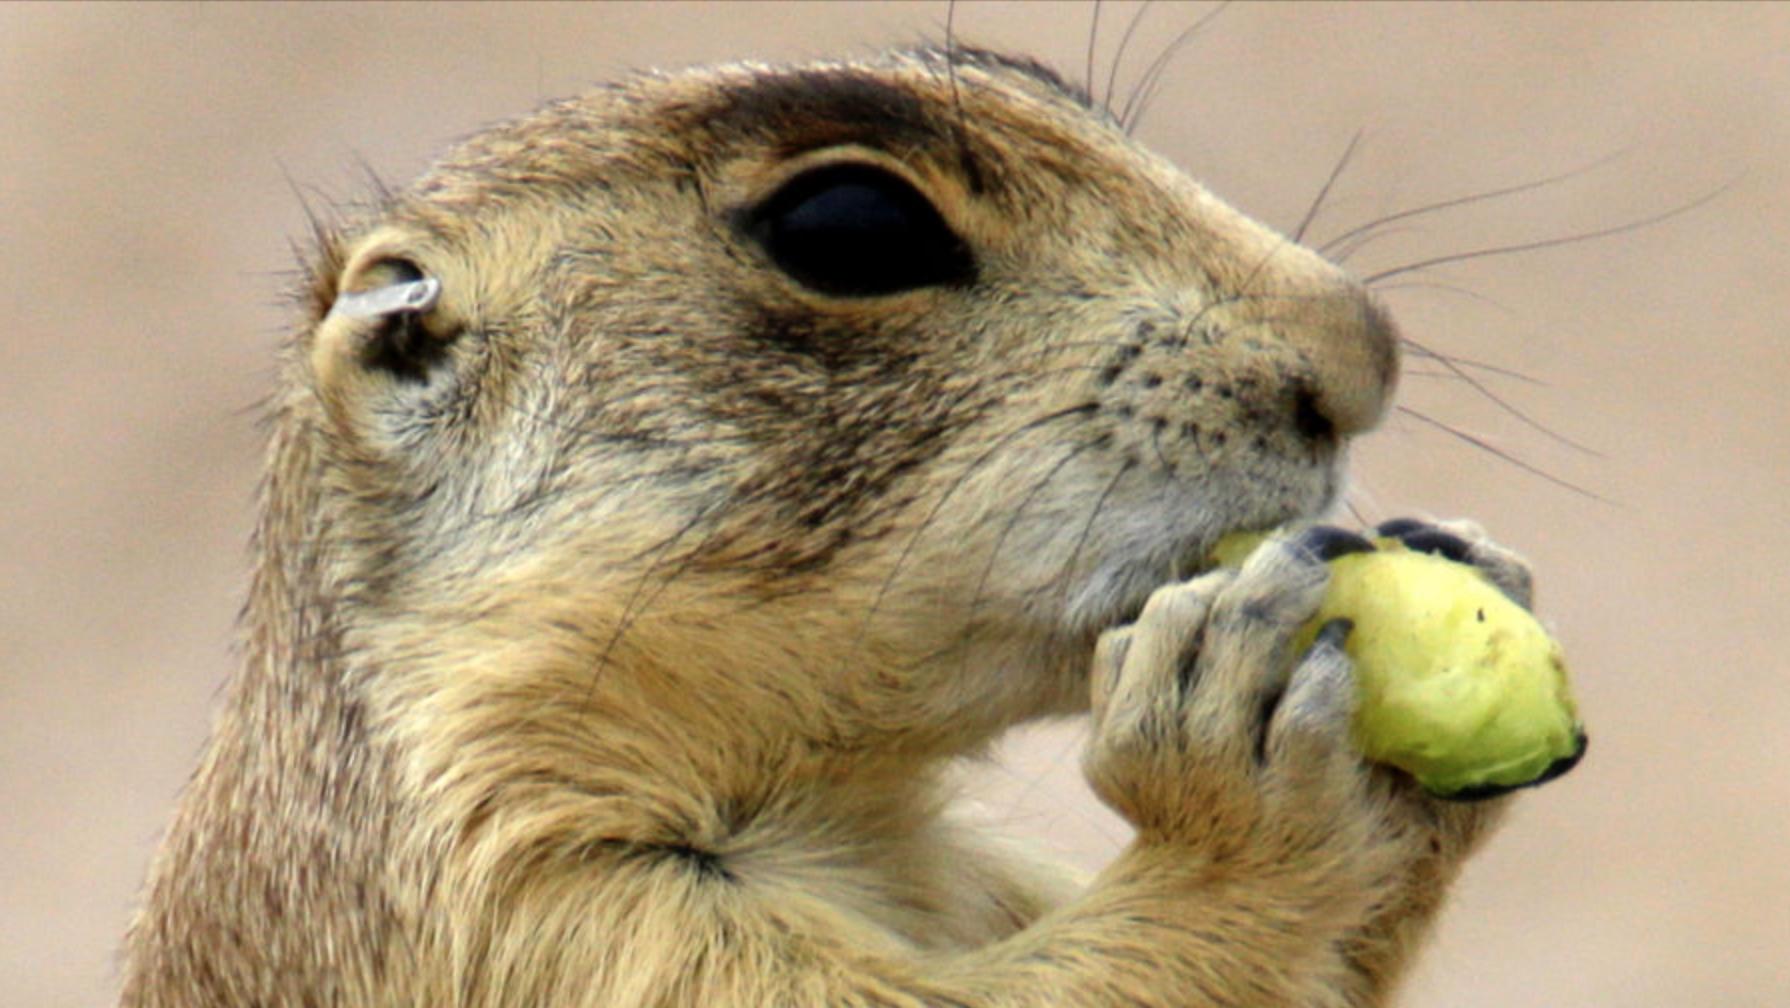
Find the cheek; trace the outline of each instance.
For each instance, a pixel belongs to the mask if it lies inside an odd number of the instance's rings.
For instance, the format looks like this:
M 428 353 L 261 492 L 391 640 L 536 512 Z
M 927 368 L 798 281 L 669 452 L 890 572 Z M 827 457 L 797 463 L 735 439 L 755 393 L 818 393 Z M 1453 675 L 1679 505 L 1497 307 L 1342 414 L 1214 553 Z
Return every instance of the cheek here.
M 785 350 L 772 352 L 760 347 L 713 362 L 697 377 L 703 387 L 697 398 L 705 429 L 725 431 L 734 474 L 724 518 L 736 531 L 728 554 L 766 572 L 815 570 L 844 548 L 885 536 L 925 492 L 940 461 L 986 407 L 990 394 L 982 383 L 949 373 L 912 352 L 903 354 L 877 353 L 858 363 L 824 362 Z M 832 333 L 828 340 L 866 339 L 863 334 Z

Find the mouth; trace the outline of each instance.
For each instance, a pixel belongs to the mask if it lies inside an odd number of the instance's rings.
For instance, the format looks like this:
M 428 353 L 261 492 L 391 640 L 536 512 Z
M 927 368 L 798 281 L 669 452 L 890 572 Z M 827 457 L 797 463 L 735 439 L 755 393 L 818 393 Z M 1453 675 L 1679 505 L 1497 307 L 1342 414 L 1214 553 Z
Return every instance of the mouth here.
M 1091 640 L 1106 630 L 1135 621 L 1152 594 L 1160 588 L 1207 574 L 1220 566 L 1211 551 L 1223 537 L 1237 532 L 1264 532 L 1291 524 L 1326 520 L 1341 506 L 1345 470 L 1340 456 L 1301 465 L 1295 459 L 1235 460 L 1230 465 L 1135 482 L 1110 500 L 1102 496 L 1095 516 L 1067 527 L 1043 525 L 1032 554 L 1047 591 L 1030 597 L 1044 606 L 1030 610 L 1057 634 L 1067 634 L 1070 640 Z
M 1291 523 L 1321 520 L 1330 510 L 1328 504 L 1319 507 L 1279 509 L 1272 513 L 1252 514 L 1191 530 L 1188 535 L 1094 568 L 1067 612 L 1072 625 L 1098 632 L 1135 622 L 1149 598 L 1159 587 L 1199 577 L 1223 566 L 1213 553 L 1216 543 L 1232 533 L 1265 532 Z

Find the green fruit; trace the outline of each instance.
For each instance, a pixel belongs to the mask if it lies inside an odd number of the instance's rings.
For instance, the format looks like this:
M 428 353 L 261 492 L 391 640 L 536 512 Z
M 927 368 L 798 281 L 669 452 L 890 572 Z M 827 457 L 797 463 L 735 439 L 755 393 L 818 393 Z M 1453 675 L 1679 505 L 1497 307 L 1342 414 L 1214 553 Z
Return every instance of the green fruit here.
M 1506 597 L 1475 568 L 1438 556 L 1409 550 L 1396 540 L 1383 540 L 1376 551 L 1348 554 L 1331 561 L 1331 580 L 1317 615 L 1300 629 L 1296 653 L 1304 653 L 1322 626 L 1339 618 L 1353 622 L 1344 647 L 1352 661 L 1359 696 L 1352 733 L 1365 758 L 1406 770 L 1428 791 L 1441 797 L 1476 798 L 1542 782 L 1570 769 L 1586 745 L 1559 647 L 1532 614 Z M 1262 537 L 1242 534 L 1225 537 L 1213 554 L 1222 563 L 1239 563 Z

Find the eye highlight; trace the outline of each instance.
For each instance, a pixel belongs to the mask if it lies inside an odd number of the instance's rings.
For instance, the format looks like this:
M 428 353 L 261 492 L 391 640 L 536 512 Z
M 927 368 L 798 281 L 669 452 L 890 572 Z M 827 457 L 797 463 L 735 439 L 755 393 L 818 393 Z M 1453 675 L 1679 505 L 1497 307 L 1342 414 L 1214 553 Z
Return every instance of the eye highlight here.
M 930 202 L 907 181 L 884 169 L 864 164 L 835 164 L 797 175 L 743 217 L 743 231 L 762 247 L 777 266 L 797 282 L 817 292 L 835 297 L 866 297 L 892 294 L 930 286 L 968 283 L 975 279 L 975 263 L 966 244 L 947 224 Z

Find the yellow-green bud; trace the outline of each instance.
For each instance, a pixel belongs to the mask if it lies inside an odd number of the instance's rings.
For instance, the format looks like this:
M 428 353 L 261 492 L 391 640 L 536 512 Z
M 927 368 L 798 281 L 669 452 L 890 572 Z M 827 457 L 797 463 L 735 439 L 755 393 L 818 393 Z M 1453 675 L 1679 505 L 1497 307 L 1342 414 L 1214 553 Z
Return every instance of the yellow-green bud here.
M 1542 781 L 1566 771 L 1582 753 L 1585 741 L 1559 647 L 1533 615 L 1507 597 L 1474 567 L 1435 555 L 1411 551 L 1394 539 L 1385 539 L 1376 551 L 1345 554 L 1330 562 L 1331 580 L 1318 612 L 1298 633 L 1295 652 L 1303 654 L 1324 624 L 1344 618 L 1353 624 L 1344 647 L 1353 664 L 1358 697 L 1352 735 L 1365 758 L 1406 770 L 1431 793 L 1445 797 L 1479 797 Z M 1227 535 L 1213 554 L 1222 564 L 1240 563 L 1261 539 L 1258 534 Z

